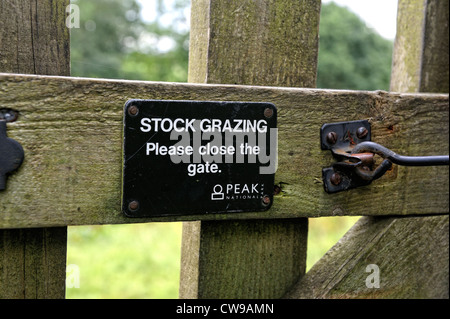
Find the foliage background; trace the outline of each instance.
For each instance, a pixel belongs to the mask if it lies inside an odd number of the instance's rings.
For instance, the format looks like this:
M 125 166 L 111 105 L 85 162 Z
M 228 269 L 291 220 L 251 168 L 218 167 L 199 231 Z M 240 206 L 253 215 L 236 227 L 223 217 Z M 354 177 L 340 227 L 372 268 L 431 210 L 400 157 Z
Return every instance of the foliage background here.
M 139 3 L 135 0 L 71 0 L 80 7 L 80 29 L 71 29 L 71 72 L 73 76 L 183 82 L 187 81 L 189 29 L 181 27 L 187 23 L 185 14 L 190 4 L 188 0 L 153 0 L 155 5 L 155 17 L 151 20 L 141 18 Z M 80 288 L 66 288 L 66 298 L 177 298 L 180 266 L 181 234 L 181 223 L 151 223 L 147 224 L 93 226 L 69 226 L 67 264 L 77 264 L 80 270 Z M 383 38 L 367 27 L 356 15 L 333 3 L 322 5 L 320 28 L 320 42 L 317 87 L 324 88 L 367 90 L 388 90 L 393 42 Z M 307 270 L 330 248 L 334 245 L 355 222 L 358 217 L 328 217 L 309 219 Z

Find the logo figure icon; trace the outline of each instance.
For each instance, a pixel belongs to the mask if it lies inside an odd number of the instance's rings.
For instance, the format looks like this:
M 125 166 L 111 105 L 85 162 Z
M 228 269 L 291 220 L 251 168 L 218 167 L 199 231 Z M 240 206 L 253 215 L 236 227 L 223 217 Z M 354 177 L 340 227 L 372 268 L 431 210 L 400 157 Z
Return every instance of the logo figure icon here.
M 213 189 L 213 193 L 211 195 L 211 200 L 223 200 L 224 198 L 223 188 L 220 184 L 216 184 Z

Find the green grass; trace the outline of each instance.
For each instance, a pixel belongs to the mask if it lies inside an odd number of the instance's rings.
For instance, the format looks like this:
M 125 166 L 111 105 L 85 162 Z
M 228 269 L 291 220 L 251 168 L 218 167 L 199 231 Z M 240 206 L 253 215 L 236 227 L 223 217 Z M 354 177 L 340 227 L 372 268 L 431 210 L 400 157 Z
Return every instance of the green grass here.
M 77 298 L 122 298 L 126 299 L 137 298 L 177 298 L 178 294 L 181 234 L 181 223 L 153 223 L 147 224 L 96 226 L 85 226 L 69 227 L 68 236 L 68 257 L 67 264 L 75 264 L 79 266 L 80 288 L 66 288 L 66 297 L 70 299 Z
M 307 261 L 307 271 L 344 235 L 354 224 L 360 217 L 324 217 L 320 218 L 309 218 L 308 240 Z
M 132 298 L 167 299 L 178 298 L 179 275 L 180 271 L 181 233 L 182 223 L 152 223 L 144 224 L 69 227 L 68 236 L 68 257 L 67 264 L 76 264 L 79 268 L 80 288 L 66 288 L 66 297 L 70 299 L 85 298 L 85 299 Z M 330 249 L 354 223 L 359 218 L 355 217 L 329 217 L 309 219 L 307 270 Z

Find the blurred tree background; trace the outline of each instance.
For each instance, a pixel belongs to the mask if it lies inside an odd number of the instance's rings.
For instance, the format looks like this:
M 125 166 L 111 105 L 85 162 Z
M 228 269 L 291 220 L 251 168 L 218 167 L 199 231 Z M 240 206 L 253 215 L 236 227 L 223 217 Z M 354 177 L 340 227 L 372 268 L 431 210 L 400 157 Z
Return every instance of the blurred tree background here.
M 137 0 L 81 0 L 71 1 L 80 7 L 80 29 L 71 29 L 71 70 L 72 76 L 92 77 L 181 82 L 187 82 L 187 72 L 189 41 L 189 29 L 177 27 L 186 23 L 183 11 L 190 6 L 190 0 L 175 0 L 171 1 L 151 0 L 155 5 L 155 19 L 151 21 L 144 21 L 141 15 L 141 8 Z
M 322 6 L 319 34 L 320 39 L 317 88 L 365 90 L 389 90 L 393 44 L 393 41 L 385 39 L 369 28 L 365 24 L 358 16 L 351 12 L 347 8 L 341 7 L 332 2 Z
M 190 0 L 147 0 L 155 5 L 150 17 L 142 17 L 140 2 L 136 0 L 72 0 L 80 9 L 80 29 L 71 29 L 71 76 L 138 80 L 187 82 L 189 37 L 188 16 Z M 80 270 L 80 288 L 66 288 L 67 298 L 178 298 L 181 240 L 181 223 L 151 223 L 149 224 L 94 226 L 79 226 L 69 227 L 67 264 L 77 264 Z M 389 86 L 393 41 L 384 39 L 365 25 L 361 19 L 350 11 L 331 2 L 322 6 L 320 26 L 320 42 L 317 87 L 322 88 L 365 90 L 388 90 Z M 358 217 L 309 218 L 307 270 L 357 221 Z

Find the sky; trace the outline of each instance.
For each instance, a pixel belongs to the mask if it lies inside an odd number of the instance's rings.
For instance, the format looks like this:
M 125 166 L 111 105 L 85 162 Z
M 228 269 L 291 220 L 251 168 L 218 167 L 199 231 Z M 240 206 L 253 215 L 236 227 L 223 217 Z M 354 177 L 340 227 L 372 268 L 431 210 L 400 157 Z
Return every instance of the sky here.
M 322 3 L 328 3 L 332 1 L 341 6 L 344 6 L 348 8 L 366 22 L 367 26 L 374 29 L 382 36 L 392 40 L 395 38 L 396 28 L 397 0 L 323 0 Z M 156 19 L 156 13 L 155 6 L 156 0 L 138 0 L 142 7 L 142 16 L 149 21 Z M 184 13 L 187 23 L 189 23 L 190 10 L 186 10 Z M 169 6 L 175 0 L 166 0 L 163 2 Z M 183 28 L 189 27 L 186 24 Z M 163 19 L 169 21 L 170 19 Z
M 339 5 L 346 7 L 359 16 L 365 22 L 367 26 L 376 30 L 379 34 L 385 38 L 393 40 L 395 37 L 396 32 L 397 0 L 322 0 L 322 3 L 334 2 Z

